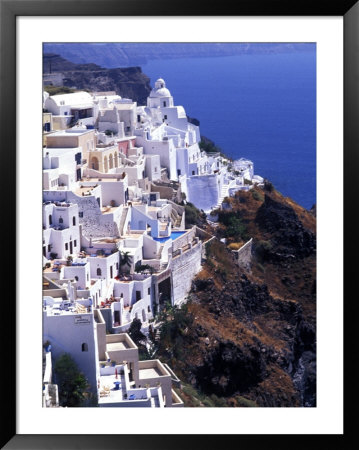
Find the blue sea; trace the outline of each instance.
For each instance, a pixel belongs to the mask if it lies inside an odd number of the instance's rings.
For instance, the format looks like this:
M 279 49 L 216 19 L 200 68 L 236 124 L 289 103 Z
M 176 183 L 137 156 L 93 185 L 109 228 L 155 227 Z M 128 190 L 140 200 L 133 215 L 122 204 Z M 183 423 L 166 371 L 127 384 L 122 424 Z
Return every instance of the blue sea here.
M 201 134 L 211 139 L 228 155 L 235 159 L 243 157 L 253 160 L 255 173 L 269 179 L 282 194 L 293 199 L 305 208 L 310 208 L 316 201 L 316 55 L 315 46 L 309 44 L 310 51 L 264 54 L 248 54 L 224 57 L 154 60 L 142 65 L 143 72 L 151 78 L 151 86 L 160 77 L 165 79 L 167 88 L 171 91 L 176 105 L 182 105 L 189 116 L 199 120 Z

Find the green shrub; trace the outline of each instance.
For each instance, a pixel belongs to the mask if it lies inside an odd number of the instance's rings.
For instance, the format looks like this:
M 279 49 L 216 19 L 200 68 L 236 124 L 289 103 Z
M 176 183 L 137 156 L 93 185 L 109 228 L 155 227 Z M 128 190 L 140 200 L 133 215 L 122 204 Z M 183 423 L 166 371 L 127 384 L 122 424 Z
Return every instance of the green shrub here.
M 245 398 L 241 396 L 236 396 L 238 397 L 235 397 L 237 402 L 243 407 L 258 407 L 258 406 L 255 402 Z
M 260 240 L 255 246 L 255 252 L 257 256 L 260 260 L 264 261 L 267 260 L 273 247 L 273 244 L 269 241 L 264 240 Z
M 50 96 L 62 94 L 74 93 L 77 90 L 64 86 L 57 86 L 48 85 L 44 86 L 44 91 L 48 92 Z
M 202 221 L 204 221 L 206 216 L 203 212 L 202 212 L 191 203 L 189 201 L 185 206 L 185 224 L 186 228 L 188 228 L 194 225 L 201 225 Z
M 264 201 L 264 195 L 259 192 L 253 189 L 252 191 L 251 189 L 251 193 L 254 200 L 260 201 Z
M 57 360 L 54 367 L 55 380 L 59 390 L 59 397 L 60 405 L 69 407 L 78 406 L 82 406 L 86 396 L 85 394 L 88 387 L 85 376 L 80 372 L 75 362 L 69 353 L 63 353 Z

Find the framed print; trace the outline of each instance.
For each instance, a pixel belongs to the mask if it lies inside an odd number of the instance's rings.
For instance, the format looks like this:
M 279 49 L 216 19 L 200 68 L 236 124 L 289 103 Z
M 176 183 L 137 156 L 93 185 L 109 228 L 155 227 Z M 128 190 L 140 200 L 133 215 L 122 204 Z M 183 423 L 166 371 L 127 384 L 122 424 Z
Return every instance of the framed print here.
M 358 104 L 358 66 L 356 45 L 359 9 L 355 0 L 332 5 L 257 2 L 205 7 L 158 1 L 89 1 L 84 5 L 61 1 L 33 2 L 1 1 L 1 124 L 4 176 L 6 281 L 4 344 L 5 368 L 10 366 L 3 404 L 12 406 L 5 416 L 4 448 L 190 448 L 271 443 L 280 449 L 295 440 L 306 446 L 322 442 L 345 448 L 353 427 L 353 418 L 344 414 L 344 360 L 348 396 L 354 367 L 353 304 L 344 300 L 343 290 L 353 295 L 354 266 L 344 261 L 356 243 L 354 211 Z M 70 355 L 71 365 L 87 376 L 82 392 L 64 396 L 59 360 Z M 352 239 L 343 242 L 344 230 Z

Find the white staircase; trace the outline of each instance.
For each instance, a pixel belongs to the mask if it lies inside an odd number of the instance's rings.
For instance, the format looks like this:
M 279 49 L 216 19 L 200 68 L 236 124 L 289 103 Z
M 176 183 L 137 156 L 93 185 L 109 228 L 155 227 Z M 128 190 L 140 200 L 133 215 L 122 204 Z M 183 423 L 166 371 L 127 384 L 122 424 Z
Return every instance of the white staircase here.
M 214 209 L 216 209 L 220 207 L 225 197 L 228 196 L 228 192 L 229 186 L 228 184 L 224 184 L 221 189 L 220 197 L 218 202 Z

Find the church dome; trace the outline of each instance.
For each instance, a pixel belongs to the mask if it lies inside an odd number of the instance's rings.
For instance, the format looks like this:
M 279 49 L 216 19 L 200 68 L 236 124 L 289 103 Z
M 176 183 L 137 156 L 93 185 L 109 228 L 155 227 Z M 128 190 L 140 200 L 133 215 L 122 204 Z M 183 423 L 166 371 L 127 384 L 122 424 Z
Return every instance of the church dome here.
M 150 97 L 171 97 L 171 95 L 170 91 L 166 88 L 162 88 L 157 90 L 155 89 L 154 88 L 151 92 Z
M 171 93 L 170 92 L 166 87 L 165 81 L 161 78 L 160 78 L 155 82 L 155 86 L 152 90 L 150 94 L 151 99 L 152 98 L 167 97 L 171 97 Z

